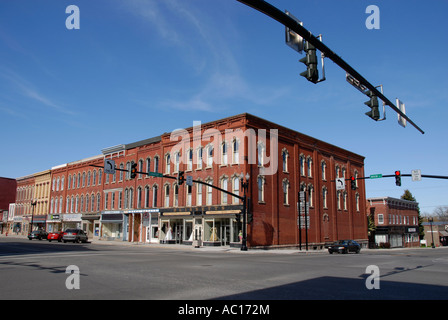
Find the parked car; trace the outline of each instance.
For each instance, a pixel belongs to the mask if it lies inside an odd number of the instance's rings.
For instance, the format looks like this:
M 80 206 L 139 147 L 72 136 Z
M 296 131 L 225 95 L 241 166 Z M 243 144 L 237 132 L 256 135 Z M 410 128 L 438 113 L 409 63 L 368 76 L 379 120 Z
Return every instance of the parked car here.
M 48 234 L 47 239 L 50 243 L 53 240 L 58 240 L 56 241 L 60 242 L 62 241 L 62 237 L 64 233 L 65 232 L 59 231 L 55 231 L 57 232 L 52 232 Z
M 334 252 L 343 253 L 347 253 L 352 252 L 359 253 L 361 249 L 361 247 L 356 241 L 352 240 L 341 240 L 336 242 L 329 246 L 328 245 L 328 250 L 331 255 Z
M 88 238 L 87 234 L 81 229 L 67 229 L 63 234 L 62 239 L 64 242 L 65 243 L 68 241 L 78 242 L 83 241 L 81 242 L 86 243 L 88 239 Z
M 27 235 L 29 240 L 36 239 L 40 240 L 45 239 L 47 239 L 47 233 L 45 231 L 41 230 L 35 230 L 37 231 L 33 231 Z

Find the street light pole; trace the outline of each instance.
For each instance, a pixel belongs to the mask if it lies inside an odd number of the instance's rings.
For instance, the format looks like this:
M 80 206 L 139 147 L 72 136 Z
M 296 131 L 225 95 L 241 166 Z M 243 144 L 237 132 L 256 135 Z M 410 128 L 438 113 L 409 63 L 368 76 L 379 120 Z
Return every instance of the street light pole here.
M 35 207 L 37 203 L 37 200 L 33 200 L 35 201 L 31 201 L 32 209 L 32 216 L 30 229 L 29 233 L 32 233 L 33 229 L 33 220 Z
M 432 239 L 432 248 L 435 248 L 434 242 L 433 229 L 432 227 L 433 219 L 431 216 L 428 220 L 429 220 L 430 224 Z
M 248 250 L 247 245 L 247 194 L 249 182 L 250 175 L 247 173 L 245 177 L 246 179 L 245 183 L 244 181 L 244 176 L 242 172 L 240 176 L 241 184 L 241 185 L 243 189 L 243 219 L 242 224 L 243 222 L 242 230 L 243 234 L 242 235 L 242 242 L 241 251 L 246 251 Z

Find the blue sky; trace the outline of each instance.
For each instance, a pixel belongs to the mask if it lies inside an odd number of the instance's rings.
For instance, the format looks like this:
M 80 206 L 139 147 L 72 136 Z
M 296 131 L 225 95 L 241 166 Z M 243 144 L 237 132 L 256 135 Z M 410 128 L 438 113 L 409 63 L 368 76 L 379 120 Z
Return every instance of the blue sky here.
M 311 1 L 273 0 L 267 1 L 281 10 L 286 9 L 303 22 L 314 35 L 323 34 L 323 42 L 373 84 L 384 86 L 384 93 L 393 102 L 397 97 L 405 103 L 408 116 L 425 131 L 424 136 L 410 125 L 404 128 L 398 125 L 396 113 L 387 107 L 385 121 L 375 122 L 363 114 L 368 111 L 366 97 L 346 82 L 345 72 L 330 60 L 325 60 L 327 81 L 314 85 L 298 75 L 306 68 L 298 60 L 303 57 L 285 45 L 283 25 L 235 0 L 37 0 L 6 1 L 0 0 L 0 101 L 1 139 L 0 176 L 15 178 L 101 153 L 101 149 L 123 143 L 129 143 L 193 125 L 193 121 L 207 122 L 244 112 L 250 113 L 365 156 L 365 174 L 392 174 L 396 169 L 406 174 L 417 168 L 424 174 L 448 175 L 447 120 L 448 82 L 446 75 L 448 64 L 444 56 L 448 49 L 445 23 L 448 0 L 417 1 L 413 0 L 317 0 Z M 417 183 L 403 176 L 402 187 L 396 187 L 393 178 L 366 180 L 367 197 L 389 196 L 400 197 L 408 188 L 420 203 L 422 213 L 431 213 L 437 206 L 448 205 L 448 180 L 424 179 Z M 380 8 L 380 29 L 367 30 L 365 23 L 369 15 L 364 12 L 370 4 Z M 77 5 L 80 11 L 80 29 L 68 30 L 65 23 L 69 15 L 65 12 L 68 5 Z

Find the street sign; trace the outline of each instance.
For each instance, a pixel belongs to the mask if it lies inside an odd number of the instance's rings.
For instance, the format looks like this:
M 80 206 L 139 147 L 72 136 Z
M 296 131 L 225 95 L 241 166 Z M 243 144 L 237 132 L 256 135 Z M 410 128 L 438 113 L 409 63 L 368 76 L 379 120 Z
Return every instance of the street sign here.
M 346 74 L 346 81 L 356 88 L 357 89 L 364 94 L 366 94 L 367 91 L 368 93 L 368 88 L 362 84 L 359 80 L 355 79 L 354 77 L 347 73 Z
M 412 181 L 421 181 L 421 170 L 419 169 L 414 170 L 410 171 L 412 172 Z
M 406 114 L 405 105 L 405 104 L 398 99 L 396 99 L 396 102 L 397 108 L 405 114 Z M 407 122 L 406 119 L 399 114 L 397 113 L 398 118 L 398 122 L 402 127 L 406 127 Z
M 382 178 L 382 174 L 372 174 L 374 175 L 370 175 L 370 179 Z
M 336 178 L 336 190 L 345 190 L 345 178 Z
M 159 177 L 163 177 L 163 174 L 162 173 L 154 172 L 147 172 L 147 175 L 150 176 Z
M 193 177 L 191 176 L 187 176 L 186 179 L 186 185 L 191 186 L 193 186 Z
M 289 28 L 285 26 L 285 40 L 286 44 L 292 48 L 294 50 L 300 53 L 302 53 L 302 52 L 304 48 L 303 38 L 295 32 Z M 285 14 L 289 16 L 295 20 L 295 21 L 301 25 L 303 25 L 303 23 L 295 17 L 289 12 L 285 10 Z
M 305 220 L 305 216 L 303 215 L 301 215 L 301 216 L 297 218 L 297 225 L 300 226 L 301 229 L 305 229 L 305 227 L 306 225 L 307 229 L 310 229 L 310 217 L 308 214 L 306 217 L 306 222 Z M 299 220 L 300 218 L 300 222 Z
M 115 174 L 115 164 L 114 160 L 106 159 L 104 161 L 104 173 L 109 174 Z

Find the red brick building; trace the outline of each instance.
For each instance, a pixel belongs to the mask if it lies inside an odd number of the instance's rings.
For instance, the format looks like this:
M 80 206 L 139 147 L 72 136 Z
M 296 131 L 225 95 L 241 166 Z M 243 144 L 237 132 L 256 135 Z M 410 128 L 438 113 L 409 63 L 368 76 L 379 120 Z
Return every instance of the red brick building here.
M 0 177 L 0 233 L 6 232 L 8 229 L 8 216 L 10 204 L 12 204 L 15 202 L 16 194 L 17 181 L 15 179 Z
M 367 231 L 364 180 L 358 180 L 358 190 L 351 190 L 349 184 L 342 189 L 336 190 L 335 178 L 355 176 L 364 176 L 364 157 L 249 114 L 242 114 L 204 124 L 194 123 L 192 127 L 133 143 L 119 145 L 103 149 L 101 155 L 52 168 L 52 184 L 49 220 L 54 220 L 52 228 L 82 227 L 92 236 L 104 239 L 119 239 L 130 241 L 192 244 L 194 237 L 200 237 L 203 245 L 240 245 L 241 224 L 236 221 L 235 216 L 242 208 L 242 202 L 236 198 L 203 184 L 181 185 L 174 179 L 157 176 L 162 174 L 176 176 L 181 170 L 186 175 L 243 196 L 240 177 L 249 175 L 248 197 L 253 218 L 247 229 L 249 247 L 295 246 L 307 239 L 311 247 L 318 247 L 335 240 L 348 238 L 367 243 Z M 298 230 L 298 209 L 299 191 L 305 191 L 309 202 L 308 229 Z M 104 174 L 104 159 L 113 160 L 117 169 L 130 170 L 132 163 L 136 163 L 138 171 L 152 174 L 138 174 L 132 180 L 128 171 L 117 171 L 113 174 Z
M 29 225 L 31 221 L 31 217 L 33 213 L 33 204 L 35 183 L 35 179 L 34 175 L 30 175 L 18 178 L 17 179 L 17 184 L 15 205 L 14 216 L 10 216 L 10 220 L 8 221 L 9 227 L 9 232 L 14 232 L 22 234 L 27 234 L 29 230 Z
M 371 198 L 367 199 L 367 213 L 374 217 L 374 221 L 376 228 L 373 236 L 375 241 L 376 246 L 395 247 L 411 247 L 420 246 L 418 218 L 418 202 L 388 197 L 380 197 L 378 198 Z

